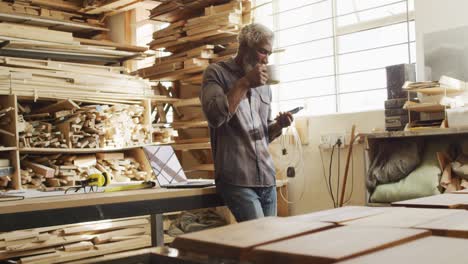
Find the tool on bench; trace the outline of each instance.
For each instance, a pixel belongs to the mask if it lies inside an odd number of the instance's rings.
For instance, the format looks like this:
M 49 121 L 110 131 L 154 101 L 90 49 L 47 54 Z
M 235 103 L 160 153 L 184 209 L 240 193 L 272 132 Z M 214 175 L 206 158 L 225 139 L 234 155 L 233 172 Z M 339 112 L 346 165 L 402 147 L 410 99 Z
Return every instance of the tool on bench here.
M 75 190 L 75 192 L 78 192 L 81 188 L 86 194 L 86 187 L 90 186 L 90 191 L 94 192 L 97 191 L 97 187 L 102 187 L 108 185 L 110 182 L 110 178 L 107 173 L 103 172 L 102 174 L 98 173 L 90 174 L 86 180 L 82 180 L 79 186 L 73 186 L 65 190 L 65 194 L 66 193 L 70 190 Z
M 109 186 L 105 188 L 104 192 L 112 192 L 119 191 L 134 190 L 141 189 L 152 188 L 156 186 L 156 183 L 152 181 L 146 181 L 141 183 L 135 184 L 131 184 L 119 186 Z
M 155 187 L 156 183 L 152 181 L 141 182 L 141 183 L 119 185 L 113 186 L 109 186 L 110 182 L 110 178 L 107 173 L 103 172 L 102 174 L 98 173 L 93 174 L 89 175 L 88 179 L 81 181 L 81 184 L 78 186 L 74 186 L 69 188 L 64 192 L 67 193 L 71 188 L 77 192 L 82 188 L 86 194 L 86 187 L 90 187 L 90 191 L 97 193 L 98 187 L 107 187 L 102 191 L 106 192 L 110 192 L 130 190 L 143 189 Z

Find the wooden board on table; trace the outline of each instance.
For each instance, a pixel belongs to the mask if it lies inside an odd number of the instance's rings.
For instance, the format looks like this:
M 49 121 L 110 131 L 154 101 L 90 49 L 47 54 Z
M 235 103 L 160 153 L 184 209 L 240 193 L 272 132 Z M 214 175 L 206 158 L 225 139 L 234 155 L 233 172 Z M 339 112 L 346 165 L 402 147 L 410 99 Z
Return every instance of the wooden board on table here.
M 253 247 L 268 243 L 277 241 L 308 233 L 320 231 L 333 226 L 333 224 L 316 222 L 301 222 L 293 221 L 287 218 L 268 217 L 264 218 L 235 224 L 180 236 L 175 239 L 172 246 L 181 250 L 207 254 L 215 256 L 237 259 L 243 259 Z
M 394 208 L 382 208 L 359 206 L 348 206 L 344 207 L 328 210 L 321 211 L 308 214 L 298 215 L 290 218 L 301 221 L 312 221 L 329 222 L 337 224 L 341 224 L 345 222 L 383 213 L 389 210 L 391 210 Z
M 455 237 L 462 238 L 468 238 L 468 211 L 462 211 L 455 214 L 440 218 L 430 222 L 415 226 L 415 228 L 418 228 L 431 230 L 434 235 L 443 236 Z
M 375 227 L 362 227 L 346 226 L 331 229 L 316 233 L 299 236 L 294 238 L 260 246 L 254 248 L 249 258 L 253 263 L 266 263 L 270 264 L 279 263 L 306 263 L 323 264 L 330 263 L 358 256 L 424 237 L 429 236 L 431 232 L 423 230 Z
M 443 194 L 426 197 L 396 202 L 392 203 L 392 206 L 417 207 L 422 208 L 436 208 L 455 209 L 453 208 L 462 209 L 468 209 L 468 196 L 450 193 L 447 194 Z
M 336 264 L 373 264 L 377 263 L 382 264 L 393 264 L 397 263 L 402 264 L 416 263 L 433 264 L 447 263 L 454 264 L 463 264 L 468 263 L 468 250 L 466 250 L 467 241 L 463 239 L 449 238 L 432 236 L 420 239 L 414 241 L 386 249 L 338 263 Z
M 351 221 L 345 222 L 344 225 L 376 226 L 385 227 L 392 227 L 409 228 L 429 222 L 438 219 L 452 215 L 453 215 L 463 210 L 430 209 L 414 208 L 394 208 L 394 210 L 390 210 L 386 212 L 379 214 Z

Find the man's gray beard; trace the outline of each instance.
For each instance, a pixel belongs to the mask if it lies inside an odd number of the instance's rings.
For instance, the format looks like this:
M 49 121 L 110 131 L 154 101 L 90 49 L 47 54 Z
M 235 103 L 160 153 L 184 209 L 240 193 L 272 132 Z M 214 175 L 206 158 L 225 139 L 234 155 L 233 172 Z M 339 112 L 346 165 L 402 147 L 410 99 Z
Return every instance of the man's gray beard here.
M 242 67 L 244 71 L 244 74 L 246 74 L 252 70 L 255 66 L 255 64 L 253 64 L 253 63 L 248 57 L 244 57 L 242 61 Z

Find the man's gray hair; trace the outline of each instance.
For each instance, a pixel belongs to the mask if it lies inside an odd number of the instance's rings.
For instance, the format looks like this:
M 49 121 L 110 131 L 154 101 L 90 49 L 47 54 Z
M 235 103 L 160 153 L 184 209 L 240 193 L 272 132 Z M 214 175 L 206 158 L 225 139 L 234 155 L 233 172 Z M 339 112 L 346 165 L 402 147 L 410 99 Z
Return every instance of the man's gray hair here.
M 274 34 L 272 30 L 271 30 L 267 27 L 261 24 L 256 23 L 252 23 L 252 24 L 247 25 L 242 28 L 238 36 L 238 40 L 240 45 L 241 46 L 245 45 L 249 47 L 254 47 L 262 41 L 266 39 L 272 41 L 274 36 Z

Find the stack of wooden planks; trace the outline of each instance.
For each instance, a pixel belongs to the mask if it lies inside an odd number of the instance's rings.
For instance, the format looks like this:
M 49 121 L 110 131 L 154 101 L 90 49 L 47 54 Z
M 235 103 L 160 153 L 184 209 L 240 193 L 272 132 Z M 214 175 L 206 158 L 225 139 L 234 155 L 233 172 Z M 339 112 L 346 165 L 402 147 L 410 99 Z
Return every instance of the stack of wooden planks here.
M 25 124 L 18 129 L 19 135 L 19 146 L 23 148 L 108 148 L 106 147 L 118 148 L 143 145 L 150 142 L 150 132 L 144 120 L 144 106 L 133 104 L 126 105 L 122 104 L 108 105 L 79 105 L 72 100 L 67 99 L 53 103 L 47 102 L 45 107 L 44 103 L 19 103 L 19 112 L 21 121 Z
M 174 137 L 177 137 L 177 131 L 170 127 L 164 127 L 164 125 L 158 125 L 154 124 L 153 127 L 152 133 L 153 137 L 153 143 L 170 143 L 174 141 Z
M 118 61 L 122 61 L 126 59 L 142 56 L 141 52 L 146 48 L 122 45 L 117 45 L 113 46 L 111 42 L 94 41 L 81 38 L 74 38 L 73 33 L 69 32 L 65 32 L 37 26 L 3 22 L 0 25 L 0 41 L 8 41 L 0 51 L 3 53 L 13 54 L 23 51 L 28 52 L 21 55 L 26 57 L 33 56 L 29 54 L 33 54 L 40 56 L 58 57 L 60 55 L 70 61 L 71 60 L 80 61 L 79 56 L 86 56 L 86 60 Z
M 97 153 L 96 156 L 98 160 L 97 168 L 102 172 L 105 172 L 111 175 L 112 179 L 117 182 L 127 182 L 131 180 L 142 181 L 147 179 L 148 175 L 146 171 L 141 170 L 141 164 L 132 157 L 125 157 L 123 153 Z
M 133 9 L 137 7 L 139 3 L 143 2 L 143 0 L 88 0 L 83 2 L 83 8 L 79 11 L 88 14 L 93 15 L 105 13 L 104 17 L 110 16 L 126 11 Z
M 164 99 L 166 96 L 155 96 L 153 91 L 149 82 L 138 77 L 119 73 L 124 68 L 118 67 L 114 67 L 62 62 L 46 60 L 41 60 L 6 57 L 0 57 L 0 94 L 14 94 L 25 97 L 61 99 L 71 99 L 77 101 L 83 101 L 99 103 L 140 103 L 144 99 Z
M 104 25 L 97 17 L 84 14 L 80 12 L 82 1 L 80 0 L 27 0 L 29 1 L 21 0 L 8 1 L 4 0 L 0 2 L 1 13 L 10 14 L 22 15 L 26 17 L 35 17 L 44 19 L 55 20 L 57 23 L 62 22 L 75 23 L 79 25 L 85 25 L 103 27 Z
M 67 154 L 33 155 L 31 154 L 22 156 L 21 165 L 21 180 L 23 188 L 32 189 L 51 187 L 73 186 L 78 185 L 79 181 L 86 180 L 91 174 L 98 173 L 106 173 L 110 176 L 111 182 L 117 182 L 142 181 L 148 179 L 149 175 L 143 168 L 142 164 L 133 157 L 120 153 L 73 154 Z
M 163 3 L 152 10 L 151 9 L 150 19 L 159 21 L 172 23 L 186 18 L 191 17 L 202 15 L 205 7 L 212 5 L 225 3 L 230 0 L 172 0 L 170 1 L 159 1 Z
M 142 145 L 150 142 L 150 128 L 144 124 L 145 122 L 143 115 L 145 108 L 140 105 L 125 105 L 121 104 L 119 105 L 114 105 L 104 110 L 104 120 L 105 142 L 105 146 L 119 148 L 134 145 Z
M 233 1 L 224 1 L 224 4 L 213 6 L 209 6 L 209 1 L 196 1 L 198 4 L 205 3 L 204 8 L 200 10 L 205 12 L 190 12 L 174 20 L 170 19 L 171 24 L 167 27 L 161 30 L 154 32 L 153 36 L 154 40 L 149 45 L 151 49 L 163 49 L 172 53 L 172 55 L 161 58 L 157 58 L 153 66 L 138 70 L 140 76 L 154 80 L 171 81 L 184 80 L 188 82 L 195 82 L 199 80 L 204 69 L 214 60 L 220 56 L 224 59 L 233 54 L 237 51 L 236 40 L 237 33 L 242 25 L 250 22 L 250 1 L 231 0 Z M 172 9 L 166 7 L 177 5 L 177 1 L 172 1 L 156 7 L 153 11 L 153 14 L 161 14 L 157 17 L 171 16 Z M 186 5 L 183 10 L 189 9 Z M 184 12 L 178 12 L 178 16 Z M 160 10 L 166 10 L 165 13 Z
M 13 260 L 19 263 L 39 264 L 40 263 L 60 263 L 83 259 L 91 259 L 95 257 L 123 251 L 147 247 L 151 246 L 150 227 L 150 222 L 148 217 L 133 217 L 135 218 L 118 219 L 59 226 L 32 229 L 9 232 L 0 234 L 0 260 Z
M 144 78 L 148 78 L 153 80 L 174 81 L 179 80 L 185 76 L 189 76 L 195 74 L 200 74 L 209 64 L 209 60 L 215 57 L 213 45 L 203 45 L 201 46 L 172 56 L 156 59 L 155 65 L 138 70 L 138 75 Z

